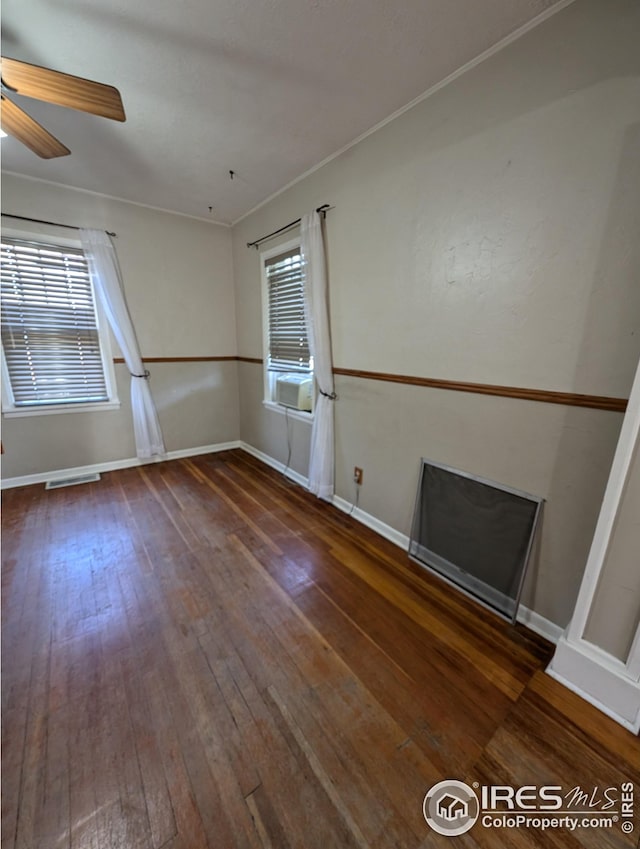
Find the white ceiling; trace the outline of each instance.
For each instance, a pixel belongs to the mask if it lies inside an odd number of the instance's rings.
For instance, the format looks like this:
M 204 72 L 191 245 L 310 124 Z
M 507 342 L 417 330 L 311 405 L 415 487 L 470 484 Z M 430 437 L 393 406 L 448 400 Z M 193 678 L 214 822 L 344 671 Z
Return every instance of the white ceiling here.
M 117 86 L 128 117 L 123 124 L 17 96 L 16 101 L 73 151 L 69 157 L 43 161 L 9 137 L 2 140 L 2 169 L 187 214 L 230 223 L 541 13 L 561 0 L 257 0 L 22 0 L 3 0 L 3 55 Z

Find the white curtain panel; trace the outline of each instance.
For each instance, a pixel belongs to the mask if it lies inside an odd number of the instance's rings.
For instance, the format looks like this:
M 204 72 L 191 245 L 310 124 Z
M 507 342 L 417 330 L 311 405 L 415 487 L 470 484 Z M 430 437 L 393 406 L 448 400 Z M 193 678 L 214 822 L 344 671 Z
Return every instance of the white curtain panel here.
M 103 308 L 131 375 L 131 395 L 135 442 L 138 457 L 143 459 L 166 454 L 166 450 L 155 407 L 151 394 L 148 379 L 141 357 L 137 340 L 124 295 L 121 274 L 115 250 L 110 238 L 104 231 L 82 229 L 79 234 L 96 294 Z
M 318 389 L 312 430 L 308 479 L 310 491 L 322 499 L 331 500 L 334 493 L 334 389 L 328 304 L 328 291 L 325 264 L 325 255 L 320 214 L 315 211 L 301 218 L 301 250 L 305 274 L 305 300 L 307 333 L 314 364 L 314 373 Z

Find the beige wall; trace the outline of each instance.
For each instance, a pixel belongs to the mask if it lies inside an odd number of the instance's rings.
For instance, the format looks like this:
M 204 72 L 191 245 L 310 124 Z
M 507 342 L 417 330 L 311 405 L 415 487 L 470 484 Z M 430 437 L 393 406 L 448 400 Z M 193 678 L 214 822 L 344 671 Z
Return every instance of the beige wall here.
M 9 175 L 3 179 L 3 208 L 18 214 L 114 230 L 129 303 L 143 353 L 146 357 L 262 356 L 260 256 L 245 244 L 322 203 L 332 203 L 326 226 L 335 365 L 340 367 L 611 396 L 627 396 L 639 354 L 640 178 L 637 153 L 640 139 L 640 8 L 634 0 L 581 0 L 381 129 L 244 220 L 231 231 L 215 225 Z M 336 482 L 338 495 L 353 500 L 352 469 L 357 464 L 365 470 L 359 506 L 399 531 L 408 533 L 421 455 L 542 495 L 547 500 L 542 536 L 524 598 L 537 612 L 564 626 L 572 611 L 622 418 L 620 414 L 338 377 L 336 412 Z M 306 475 L 310 426 L 264 408 L 260 365 L 230 362 L 152 364 L 152 385 L 169 451 L 240 438 Z M 9 477 L 130 457 L 134 454 L 125 369 L 116 366 L 122 410 L 3 420 L 3 475 Z
M 626 661 L 635 635 L 640 623 L 640 448 L 637 444 L 612 532 L 608 550 L 602 569 L 584 635 L 585 639 L 604 649 L 622 661 Z
M 144 357 L 234 356 L 236 352 L 231 234 L 228 228 L 8 174 L 2 181 L 3 211 L 58 222 L 116 231 L 115 241 L 129 306 Z M 2 420 L 4 478 L 135 457 L 129 401 L 129 381 L 124 366 L 118 365 L 116 369 L 121 409 L 114 411 L 74 413 Z M 151 363 L 151 385 L 167 447 L 170 451 L 234 440 L 239 435 L 238 414 L 237 368 L 236 362 L 208 363 Z M 4 218 L 3 225 L 27 226 Z M 113 342 L 114 357 L 121 355 Z
M 581 0 L 274 199 L 233 229 L 239 354 L 250 358 L 263 356 L 259 255 L 244 244 L 323 203 L 333 204 L 326 225 L 334 362 L 339 367 L 600 395 L 627 397 L 639 355 L 640 177 L 637 154 L 640 138 L 640 7 L 632 0 Z M 622 418 L 619 414 L 339 378 L 336 408 L 336 478 L 338 495 L 353 500 L 351 474 L 354 464 L 365 468 L 359 506 L 400 531 L 408 532 L 420 456 L 437 459 L 547 498 L 542 539 L 526 597 L 536 611 L 563 626 L 571 615 Z M 246 364 L 240 372 L 241 434 L 251 444 L 284 462 L 284 422 L 261 405 L 260 366 Z M 297 444 L 305 445 L 307 425 L 295 422 Z M 295 470 L 306 473 L 306 457 L 298 451 Z

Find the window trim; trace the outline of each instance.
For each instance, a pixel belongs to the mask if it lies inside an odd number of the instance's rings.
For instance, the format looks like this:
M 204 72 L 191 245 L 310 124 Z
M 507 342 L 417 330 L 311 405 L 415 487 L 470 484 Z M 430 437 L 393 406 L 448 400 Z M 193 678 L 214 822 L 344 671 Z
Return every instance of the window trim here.
M 279 244 L 269 249 L 259 252 L 262 302 L 262 330 L 263 352 L 263 406 L 273 412 L 284 414 L 287 410 L 290 417 L 303 421 L 309 422 L 313 421 L 316 399 L 315 394 L 316 390 L 315 379 L 311 412 L 297 410 L 278 403 L 275 399 L 275 384 L 276 376 L 279 372 L 269 370 L 269 340 L 270 336 L 269 313 L 269 300 L 268 283 L 265 265 L 268 260 L 283 253 L 296 249 L 301 250 L 301 238 L 295 238 Z M 314 374 L 313 369 L 309 374 L 313 380 Z
M 262 402 L 265 409 L 266 409 L 281 415 L 287 415 L 289 418 L 294 419 L 308 423 L 312 423 L 314 415 L 313 409 L 311 412 L 288 407 L 275 401 L 267 400 L 266 399 Z
M 8 418 L 27 417 L 110 410 L 119 409 L 121 405 L 119 400 L 111 344 L 111 333 L 106 316 L 91 282 L 100 351 L 108 399 L 104 401 L 72 402 L 26 406 L 16 406 L 3 347 L 0 343 L 1 374 L 2 378 L 1 394 L 2 416 Z M 26 230 L 10 227 L 3 227 L 3 235 L 9 238 L 20 239 L 82 250 L 82 245 L 79 239 L 71 238 L 67 235 L 61 236 L 54 231 L 48 232 L 44 230 Z

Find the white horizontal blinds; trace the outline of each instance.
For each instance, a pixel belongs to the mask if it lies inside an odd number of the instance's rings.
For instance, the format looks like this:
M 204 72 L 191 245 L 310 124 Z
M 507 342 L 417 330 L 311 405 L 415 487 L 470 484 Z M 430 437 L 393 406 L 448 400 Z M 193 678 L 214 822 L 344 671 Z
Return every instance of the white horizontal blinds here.
M 299 249 L 294 249 L 265 261 L 265 266 L 269 297 L 269 359 L 268 368 L 273 371 L 309 373 L 311 369 L 309 344 L 306 329 L 304 307 L 304 285 L 302 261 Z
M 62 403 L 105 401 L 108 397 L 102 361 L 93 294 L 86 260 L 81 250 L 57 245 L 7 239 L 2 239 L 1 296 L 1 335 L 15 406 L 23 406 Z

